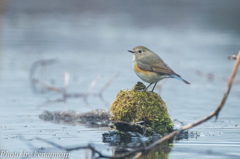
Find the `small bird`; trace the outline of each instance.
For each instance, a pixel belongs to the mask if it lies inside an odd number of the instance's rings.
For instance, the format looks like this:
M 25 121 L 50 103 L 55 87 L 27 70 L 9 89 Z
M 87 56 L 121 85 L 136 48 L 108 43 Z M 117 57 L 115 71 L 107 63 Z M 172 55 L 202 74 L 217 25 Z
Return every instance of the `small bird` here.
M 175 78 L 182 81 L 187 84 L 191 84 L 188 81 L 184 80 L 181 76 L 176 73 L 166 64 L 164 62 L 158 55 L 147 48 L 143 46 L 137 46 L 131 50 L 127 50 L 131 53 L 133 53 L 133 59 L 134 63 L 133 64 L 134 70 L 138 77 L 139 77 L 144 81 L 148 83 L 150 83 L 145 89 L 144 91 L 146 91 L 154 82 L 155 84 L 152 90 L 152 93 L 155 87 L 158 82 L 159 81 L 166 78 Z

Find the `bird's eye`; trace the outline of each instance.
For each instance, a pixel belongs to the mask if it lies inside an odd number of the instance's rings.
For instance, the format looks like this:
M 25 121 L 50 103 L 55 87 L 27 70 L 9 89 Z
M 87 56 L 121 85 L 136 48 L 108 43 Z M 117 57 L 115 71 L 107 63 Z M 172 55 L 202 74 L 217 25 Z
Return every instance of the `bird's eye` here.
M 142 50 L 137 51 L 140 53 L 142 53 Z

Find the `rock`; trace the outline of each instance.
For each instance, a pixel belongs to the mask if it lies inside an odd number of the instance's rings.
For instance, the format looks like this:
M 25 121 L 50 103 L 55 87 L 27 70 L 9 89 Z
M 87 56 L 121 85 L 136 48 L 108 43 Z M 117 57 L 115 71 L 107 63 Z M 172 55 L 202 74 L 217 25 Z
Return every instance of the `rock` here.
M 136 123 L 131 123 L 121 122 L 118 122 L 114 123 L 114 124 L 117 130 L 125 132 L 136 132 L 146 136 L 148 136 L 152 135 L 156 133 L 151 127 L 146 127 L 143 125 Z
M 128 123 L 132 122 L 135 123 L 140 121 L 144 121 L 144 127 L 146 127 L 146 129 L 153 129 L 154 132 L 159 133 L 163 135 L 173 131 L 173 125 L 174 125 L 171 120 L 168 113 L 166 104 L 165 103 L 160 96 L 156 93 L 148 91 L 142 91 L 145 89 L 145 85 L 140 82 L 138 82 L 134 87 L 132 90 L 121 90 L 118 94 L 115 100 L 112 104 L 111 107 L 112 115 L 112 119 L 116 122 L 123 122 Z M 124 130 L 126 131 L 130 131 L 134 128 L 132 127 L 127 127 L 131 130 Z M 140 127 L 136 127 L 133 129 L 137 129 Z M 133 132 L 140 132 L 137 130 Z

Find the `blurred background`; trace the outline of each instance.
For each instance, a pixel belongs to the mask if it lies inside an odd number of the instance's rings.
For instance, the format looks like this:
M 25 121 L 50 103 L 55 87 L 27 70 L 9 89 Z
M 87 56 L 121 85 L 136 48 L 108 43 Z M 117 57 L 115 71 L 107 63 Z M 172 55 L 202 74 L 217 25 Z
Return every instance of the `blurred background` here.
M 157 54 L 176 72 L 192 84 L 186 85 L 179 81 L 172 79 L 161 81 L 156 92 L 160 93 L 167 105 L 172 118 L 188 123 L 192 122 L 212 112 L 218 104 L 226 87 L 226 83 L 232 69 L 234 62 L 227 59 L 231 54 L 237 54 L 240 49 L 240 23 L 239 19 L 240 11 L 240 0 L 203 0 L 199 1 L 195 0 L 168 1 L 158 0 L 148 1 L 140 0 L 128 1 L 124 0 L 118 1 L 107 0 L 103 1 L 93 0 L 84 1 L 80 0 L 40 0 L 0 0 L 0 145 L 0 149 L 15 151 L 29 150 L 25 143 L 19 140 L 18 135 L 22 135 L 29 140 L 35 137 L 42 137 L 66 146 L 93 143 L 104 153 L 111 154 L 112 147 L 107 144 L 102 143 L 102 133 L 108 130 L 108 128 L 93 128 L 82 125 L 72 125 L 56 124 L 40 120 L 38 116 L 45 110 L 56 111 L 71 111 L 86 112 L 95 109 L 109 109 L 111 103 L 115 98 L 120 89 L 131 89 L 136 82 L 140 80 L 135 74 L 132 68 L 132 55 L 126 51 L 140 45 L 146 46 Z M 193 129 L 199 133 L 201 137 L 176 142 L 168 158 L 191 158 L 193 154 L 198 158 L 208 157 L 219 158 L 236 158 L 240 156 L 239 148 L 240 144 L 239 114 L 240 92 L 240 86 L 238 82 L 233 87 L 226 105 L 222 111 L 217 122 L 213 120 Z M 101 75 L 92 92 L 98 92 L 116 73 L 119 77 L 114 80 L 104 93 L 103 96 L 108 105 L 95 97 L 88 97 L 89 106 L 80 98 L 69 99 L 66 103 L 45 103 L 60 96 L 56 93 L 47 93 L 43 94 L 33 92 L 31 88 L 30 71 L 33 63 L 40 60 L 47 60 L 56 59 L 55 63 L 47 66 L 37 72 L 42 80 L 56 87 L 64 87 L 64 73 L 68 72 L 70 76 L 68 92 L 86 93 L 92 80 Z M 38 146 L 42 146 L 41 142 L 32 142 Z M 81 155 L 84 156 L 86 152 L 82 152 L 74 157 Z M 239 74 L 237 74 L 236 81 L 240 80 Z

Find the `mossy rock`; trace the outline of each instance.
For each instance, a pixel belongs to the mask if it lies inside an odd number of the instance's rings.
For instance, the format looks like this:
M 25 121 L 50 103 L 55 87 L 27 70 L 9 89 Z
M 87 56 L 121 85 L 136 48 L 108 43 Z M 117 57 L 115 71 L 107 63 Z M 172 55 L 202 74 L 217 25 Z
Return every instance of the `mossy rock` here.
M 112 115 L 113 113 L 112 119 L 116 122 L 122 121 L 125 122 L 135 122 L 144 121 L 146 127 L 151 127 L 156 133 L 165 134 L 170 132 L 173 131 L 173 124 L 170 118 L 168 113 L 166 104 L 165 103 L 160 96 L 156 93 L 148 91 L 142 91 L 145 89 L 145 85 L 140 82 L 138 82 L 134 87 L 132 90 L 121 90 L 118 94 L 114 102 L 112 103 L 111 107 Z

